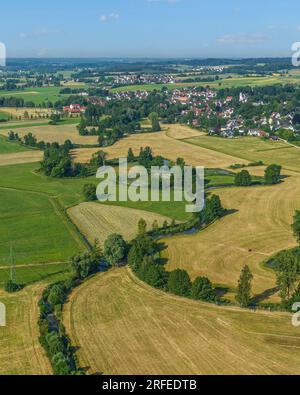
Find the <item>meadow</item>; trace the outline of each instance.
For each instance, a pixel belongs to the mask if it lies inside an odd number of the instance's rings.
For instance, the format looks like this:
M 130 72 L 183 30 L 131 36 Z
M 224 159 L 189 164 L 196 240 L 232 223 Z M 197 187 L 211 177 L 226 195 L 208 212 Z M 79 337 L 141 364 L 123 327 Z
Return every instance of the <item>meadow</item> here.
M 13 247 L 14 258 L 17 268 L 17 278 L 20 284 L 26 284 L 44 279 L 48 277 L 62 273 L 67 269 L 66 264 L 71 256 L 86 249 L 86 245 L 74 226 L 66 215 L 64 210 L 83 201 L 82 190 L 84 184 L 90 180 L 84 179 L 71 179 L 65 180 L 53 179 L 35 171 L 39 166 L 35 164 L 22 164 L 24 165 L 4 166 L 0 167 L 0 233 L 1 237 L 0 250 L 0 283 L 7 281 L 9 273 L 8 268 L 11 261 L 10 256 L 10 248 Z
M 151 288 L 134 277 L 129 269 L 124 268 L 97 275 L 75 290 L 64 310 L 64 323 L 74 345 L 79 348 L 77 354 L 81 366 L 88 367 L 89 374 L 170 374 L 299 374 L 300 338 L 298 329 L 291 325 L 291 318 L 289 314 L 263 311 L 252 311 L 201 303 L 174 296 Z
M 8 265 L 10 261 L 10 246 L 13 246 L 15 261 L 17 265 L 54 262 L 65 262 L 71 256 L 82 248 L 74 231 L 70 227 L 63 214 L 59 210 L 58 203 L 52 198 L 42 193 L 31 192 L 20 190 L 6 189 L 1 187 L 1 195 L 0 216 L 1 220 L 0 231 L 0 265 Z
M 36 105 L 41 105 L 49 100 L 53 103 L 61 99 L 65 95 L 60 95 L 59 93 L 63 87 L 39 87 L 41 88 L 35 87 L 37 88 L 27 88 L 23 90 L 17 91 L 10 91 L 0 90 L 0 97 L 15 97 L 24 99 L 24 101 L 33 103 Z
M 0 136 L 0 154 L 6 154 L 22 152 L 28 152 L 28 149 L 25 147 L 18 144 L 13 143 L 8 141 L 4 136 Z

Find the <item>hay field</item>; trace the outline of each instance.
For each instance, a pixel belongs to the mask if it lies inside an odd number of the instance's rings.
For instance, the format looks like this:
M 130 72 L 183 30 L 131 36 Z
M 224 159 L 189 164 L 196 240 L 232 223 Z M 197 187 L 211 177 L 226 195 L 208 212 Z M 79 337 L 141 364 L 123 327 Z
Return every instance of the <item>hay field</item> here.
M 19 134 L 20 137 L 22 137 L 30 132 L 36 137 L 38 141 L 51 142 L 57 142 L 61 144 L 67 140 L 71 140 L 75 144 L 81 144 L 92 145 L 97 143 L 97 136 L 80 136 L 76 127 L 76 124 L 66 124 L 64 125 L 50 125 L 38 126 L 26 127 L 14 128 L 14 132 Z M 5 129 L 1 129 L 0 134 L 7 136 L 9 132 L 9 128 Z
M 44 286 L 36 285 L 27 288 L 15 294 L 8 294 L 0 290 L 0 301 L 6 305 L 7 315 L 6 327 L 0 327 L 0 375 L 33 375 L 52 374 L 52 370 L 49 362 L 38 340 L 39 334 L 38 323 L 38 306 L 37 304 Z
M 163 293 L 150 287 L 136 279 L 127 268 L 113 270 L 95 277 L 74 291 L 64 311 L 64 322 L 74 345 L 79 346 L 78 356 L 81 366 L 89 366 L 89 373 L 120 374 L 275 374 L 299 374 L 300 342 L 299 330 L 291 325 L 291 315 L 285 313 L 255 312 L 201 303 Z
M 158 214 L 140 210 L 136 210 L 131 208 L 103 205 L 91 202 L 93 203 L 83 203 L 69 209 L 68 213 L 72 220 L 89 241 L 93 243 L 97 237 L 102 245 L 108 236 L 113 233 L 121 234 L 127 241 L 131 241 L 137 234 L 139 220 L 143 218 L 147 223 L 150 230 L 154 221 L 157 220 L 160 226 L 166 220 L 170 222 L 169 218 Z
M 249 163 L 237 158 L 233 154 L 229 155 L 217 152 L 204 148 L 185 143 L 176 139 L 181 137 L 185 138 L 190 137 L 201 134 L 201 133 L 181 125 L 167 125 L 162 132 L 154 133 L 147 133 L 132 135 L 119 141 L 111 147 L 105 148 L 104 150 L 110 158 L 115 158 L 127 156 L 128 149 L 131 147 L 137 156 L 141 147 L 151 146 L 155 155 L 161 155 L 171 160 L 175 160 L 179 157 L 184 158 L 187 163 L 191 165 L 202 165 L 208 168 L 224 168 L 238 162 L 243 163 Z M 100 151 L 97 149 L 84 149 L 74 150 L 74 155 L 77 161 L 81 162 L 85 162 L 89 160 L 94 152 Z
M 31 151 L 27 150 L 23 152 L 12 153 L 6 154 L 0 154 L 0 166 L 5 166 L 19 164 L 29 163 L 33 163 L 41 161 L 43 157 L 43 151 L 33 150 Z
M 164 255 L 169 258 L 167 269 L 182 268 L 186 269 L 194 279 L 197 275 L 206 275 L 215 283 L 236 287 L 242 266 L 248 263 L 254 275 L 254 291 L 257 295 L 268 289 L 275 287 L 275 276 L 273 272 L 263 267 L 261 263 L 278 251 L 296 246 L 297 244 L 290 227 L 295 210 L 300 208 L 300 176 L 296 173 L 288 173 L 289 177 L 284 179 L 282 183 L 271 187 L 229 188 L 214 191 L 221 199 L 225 208 L 237 211 L 225 217 L 215 223 L 205 230 L 196 234 L 187 236 L 177 236 L 163 240 L 169 246 Z

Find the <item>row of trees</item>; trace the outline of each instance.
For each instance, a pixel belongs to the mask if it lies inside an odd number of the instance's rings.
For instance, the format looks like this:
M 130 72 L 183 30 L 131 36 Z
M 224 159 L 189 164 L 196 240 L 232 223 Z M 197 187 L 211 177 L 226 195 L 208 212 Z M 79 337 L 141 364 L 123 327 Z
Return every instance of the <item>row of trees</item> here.
M 281 166 L 279 165 L 274 164 L 269 166 L 265 169 L 264 182 L 265 185 L 272 185 L 276 184 L 280 181 L 281 175 Z M 250 174 L 247 170 L 241 170 L 243 171 L 237 173 L 235 176 L 235 185 L 238 186 L 249 186 L 253 184 L 252 178 Z
M 151 286 L 180 296 L 189 297 L 198 300 L 203 300 L 212 302 L 217 301 L 217 295 L 209 279 L 205 277 L 198 277 L 193 283 L 185 270 L 178 269 L 168 273 L 160 261 L 160 256 L 159 252 L 160 248 L 159 244 L 152 239 L 149 235 L 143 232 L 143 227 L 139 226 L 139 230 L 140 232 L 137 238 L 132 241 L 128 256 L 128 264 L 137 276 Z
M 62 308 L 70 292 L 85 279 L 92 274 L 98 271 L 100 266 L 103 261 L 103 255 L 97 240 L 89 252 L 75 256 L 71 260 L 71 276 L 66 280 L 51 285 L 45 290 L 39 303 L 40 313 L 39 321 L 40 335 L 39 339 L 41 344 L 45 350 L 53 368 L 54 374 L 59 375 L 78 375 L 85 374 L 83 370 L 79 368 L 75 354 L 75 350 L 72 346 L 68 337 L 61 319 L 62 315 Z

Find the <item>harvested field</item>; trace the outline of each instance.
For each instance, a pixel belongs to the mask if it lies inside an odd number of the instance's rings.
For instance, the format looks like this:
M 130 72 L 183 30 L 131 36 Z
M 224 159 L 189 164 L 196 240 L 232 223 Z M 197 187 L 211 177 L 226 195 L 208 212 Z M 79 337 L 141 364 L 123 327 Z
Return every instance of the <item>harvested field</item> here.
M 14 129 L 14 132 L 19 134 L 20 137 L 22 137 L 30 132 L 36 137 L 38 141 L 51 142 L 57 142 L 63 144 L 67 140 L 71 140 L 75 144 L 81 144 L 92 145 L 97 143 L 97 136 L 80 136 L 76 127 L 76 124 L 67 124 L 65 125 L 50 125 L 27 127 L 22 127 Z M 7 129 L 0 130 L 0 134 L 7 136 L 9 131 L 9 128 Z
M 166 219 L 170 222 L 169 218 L 158 214 L 129 208 L 106 205 L 102 205 L 98 203 L 83 203 L 68 210 L 68 214 L 84 236 L 85 236 L 92 244 L 97 237 L 102 245 L 108 236 L 113 233 L 121 234 L 128 241 L 132 240 L 137 234 L 139 220 L 142 218 L 146 221 L 150 230 L 154 221 L 157 220 L 160 226 Z
M 49 362 L 38 340 L 39 335 L 38 322 L 38 301 L 44 287 L 40 285 L 35 285 L 27 288 L 15 294 L 8 294 L 0 290 L 0 301 L 5 304 L 7 313 L 6 322 L 6 327 L 0 327 L 0 375 L 43 375 L 52 374 L 52 370 Z
M 155 155 L 161 155 L 171 160 L 175 160 L 179 157 L 185 158 L 186 163 L 193 165 L 201 165 L 210 168 L 225 168 L 235 163 L 247 163 L 246 161 L 239 159 L 234 156 L 216 152 L 210 149 L 195 146 L 177 140 L 177 138 L 186 138 L 189 136 L 201 135 L 201 133 L 181 125 L 170 125 L 165 127 L 165 131 L 154 133 L 147 133 L 132 135 L 119 141 L 114 146 L 103 149 L 108 153 L 109 158 L 115 158 L 127 156 L 128 149 L 131 147 L 137 156 L 141 147 L 151 146 Z M 99 151 L 99 149 L 84 149 L 74 150 L 74 156 L 78 162 L 85 162 L 89 161 L 93 153 Z
M 38 162 L 42 160 L 43 156 L 43 151 L 33 150 L 31 151 L 27 150 L 23 152 L 12 153 L 8 154 L 0 154 L 0 166 L 5 166 L 17 164 L 32 163 Z
M 249 265 L 254 275 L 254 292 L 258 294 L 275 287 L 275 276 L 273 271 L 266 269 L 260 264 L 265 260 L 280 250 L 293 247 L 297 244 L 291 229 L 291 225 L 294 211 L 300 207 L 300 176 L 296 173 L 284 172 L 289 176 L 281 183 L 272 187 L 261 186 L 246 188 L 232 188 L 213 191 L 220 197 L 225 208 L 236 211 L 223 218 L 205 230 L 193 235 L 185 236 L 177 236 L 164 240 L 168 247 L 164 254 L 170 259 L 166 269 L 185 268 L 193 278 L 200 275 L 205 275 L 218 284 L 224 284 L 235 288 L 241 270 L 245 263 Z
M 89 367 L 88 373 L 121 374 L 294 374 L 299 374 L 300 342 L 299 330 L 291 325 L 291 316 L 285 313 L 253 312 L 236 308 L 220 307 L 173 296 L 154 289 L 136 279 L 127 268 L 114 270 L 98 275 L 75 290 L 65 308 L 64 315 L 65 325 L 74 345 L 79 347 L 78 355 L 81 366 Z

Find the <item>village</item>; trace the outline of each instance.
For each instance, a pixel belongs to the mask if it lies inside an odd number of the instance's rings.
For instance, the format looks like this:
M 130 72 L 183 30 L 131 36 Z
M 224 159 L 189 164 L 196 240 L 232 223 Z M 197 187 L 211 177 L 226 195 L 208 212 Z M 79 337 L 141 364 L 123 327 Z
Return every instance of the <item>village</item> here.
M 165 89 L 161 95 L 159 106 L 162 110 L 166 110 L 171 106 L 176 107 L 177 111 L 177 116 L 176 120 L 187 124 L 192 127 L 207 131 L 209 135 L 232 139 L 244 136 L 248 136 L 259 137 L 276 141 L 279 139 L 278 132 L 284 130 L 286 135 L 290 136 L 297 135 L 298 131 L 294 121 L 295 113 L 293 111 L 282 113 L 275 111 L 268 114 L 259 110 L 259 108 L 265 106 L 264 100 L 255 101 L 246 93 L 241 90 L 235 96 L 229 95 L 220 95 L 219 91 L 206 86 L 206 87 L 189 87 L 173 89 Z M 104 106 L 108 103 L 114 101 L 129 101 L 134 100 L 145 101 L 152 93 L 146 90 L 127 90 L 125 91 L 109 91 L 105 96 L 101 97 L 89 96 L 88 92 L 82 92 L 81 97 L 85 93 L 87 105 L 97 105 Z M 77 104 L 63 107 L 63 112 L 72 115 L 78 115 L 83 114 L 88 106 Z M 250 116 L 241 115 L 238 109 L 246 107 L 256 109 L 258 115 Z

